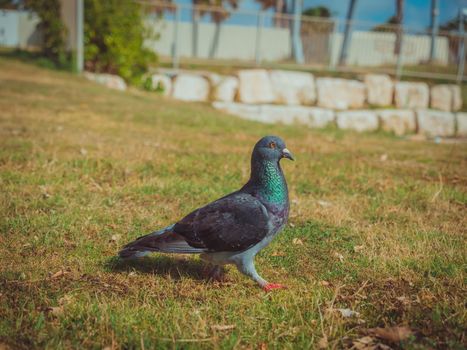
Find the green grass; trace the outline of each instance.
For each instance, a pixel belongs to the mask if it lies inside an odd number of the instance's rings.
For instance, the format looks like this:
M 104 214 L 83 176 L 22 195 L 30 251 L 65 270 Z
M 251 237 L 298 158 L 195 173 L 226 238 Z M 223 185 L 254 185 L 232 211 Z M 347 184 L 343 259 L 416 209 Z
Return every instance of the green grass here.
M 330 129 L 318 131 L 294 126 L 268 125 L 241 120 L 219 112 L 203 104 L 190 104 L 167 100 L 155 94 L 134 90 L 124 93 L 112 91 L 64 72 L 54 71 L 0 57 L 0 348 L 126 348 L 227 349 L 297 349 L 316 348 L 321 338 L 327 338 L 329 348 L 350 348 L 354 340 L 369 334 L 368 328 L 408 325 L 415 334 L 403 343 L 388 345 L 410 349 L 433 348 L 465 348 L 466 308 L 467 146 L 463 144 L 440 144 L 406 141 L 387 134 L 358 134 Z M 281 135 L 298 160 L 283 164 L 290 188 L 291 204 L 290 226 L 256 258 L 259 271 L 268 280 L 287 284 L 289 289 L 267 294 L 233 268 L 229 268 L 226 283 L 205 282 L 202 263 L 197 257 L 153 255 L 135 263 L 124 263 L 114 257 L 120 246 L 140 235 L 173 222 L 195 208 L 238 188 L 248 179 L 250 150 L 258 138 L 269 133 Z M 343 318 L 329 309 L 348 308 L 360 312 L 360 318 Z M 218 325 L 234 327 L 227 330 L 217 330 Z

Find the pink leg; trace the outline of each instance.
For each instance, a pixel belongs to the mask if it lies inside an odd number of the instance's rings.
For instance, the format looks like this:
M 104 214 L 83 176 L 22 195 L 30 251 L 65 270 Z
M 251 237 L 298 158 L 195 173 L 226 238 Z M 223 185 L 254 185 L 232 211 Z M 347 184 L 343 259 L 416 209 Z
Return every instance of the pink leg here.
M 271 283 L 267 283 L 267 284 L 263 286 L 263 290 L 267 292 L 269 292 L 276 289 L 287 289 L 287 286 L 281 284 Z

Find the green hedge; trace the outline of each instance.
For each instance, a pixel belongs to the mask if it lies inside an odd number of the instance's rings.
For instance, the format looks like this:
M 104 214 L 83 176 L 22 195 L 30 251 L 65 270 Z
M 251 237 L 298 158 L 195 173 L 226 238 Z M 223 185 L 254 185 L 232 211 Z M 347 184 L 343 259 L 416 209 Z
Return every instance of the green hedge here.
M 144 38 L 149 35 L 143 25 L 141 6 L 133 1 L 109 0 L 104 1 L 98 0 L 85 0 L 85 65 L 87 70 L 117 74 L 127 81 L 139 84 L 141 76 L 146 72 L 149 62 L 157 62 L 157 56 L 152 52 L 142 47 Z

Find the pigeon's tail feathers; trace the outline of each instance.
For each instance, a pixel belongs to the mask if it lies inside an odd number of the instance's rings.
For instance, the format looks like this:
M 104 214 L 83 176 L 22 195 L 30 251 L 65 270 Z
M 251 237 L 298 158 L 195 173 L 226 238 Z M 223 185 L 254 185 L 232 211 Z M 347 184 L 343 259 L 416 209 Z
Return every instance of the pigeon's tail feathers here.
M 151 252 L 179 253 L 188 254 L 201 253 L 205 251 L 204 249 L 191 247 L 182 236 L 172 231 L 174 224 L 161 230 L 153 232 L 144 236 L 138 238 L 134 241 L 124 246 L 122 250 L 118 253 L 121 258 L 136 258 L 144 256 Z

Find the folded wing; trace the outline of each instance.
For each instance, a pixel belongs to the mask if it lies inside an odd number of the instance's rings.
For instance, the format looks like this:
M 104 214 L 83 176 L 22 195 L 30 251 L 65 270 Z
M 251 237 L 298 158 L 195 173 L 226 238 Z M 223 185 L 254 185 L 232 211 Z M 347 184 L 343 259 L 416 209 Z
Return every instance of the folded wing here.
M 216 201 L 191 213 L 173 226 L 173 232 L 184 237 L 186 241 L 191 247 L 203 249 L 210 251 L 243 251 L 260 242 L 267 235 L 270 230 L 269 217 L 267 210 L 261 202 L 249 194 L 237 192 Z

